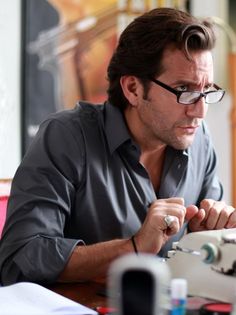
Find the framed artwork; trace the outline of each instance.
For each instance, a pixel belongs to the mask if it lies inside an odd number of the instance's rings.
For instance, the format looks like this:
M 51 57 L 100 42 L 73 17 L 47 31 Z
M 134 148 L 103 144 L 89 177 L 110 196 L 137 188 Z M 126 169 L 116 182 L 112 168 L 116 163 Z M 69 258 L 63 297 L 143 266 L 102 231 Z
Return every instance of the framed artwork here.
M 25 0 L 23 4 L 23 28 L 24 40 L 22 59 L 23 59 L 22 80 L 23 136 L 23 152 L 27 148 L 38 129 L 39 125 L 50 113 L 68 108 L 73 108 L 79 99 L 84 99 L 96 102 L 103 102 L 106 97 L 106 67 L 116 43 L 117 35 L 116 21 L 117 13 L 117 5 L 115 0 L 99 1 L 72 1 L 54 0 L 50 1 L 42 0 Z

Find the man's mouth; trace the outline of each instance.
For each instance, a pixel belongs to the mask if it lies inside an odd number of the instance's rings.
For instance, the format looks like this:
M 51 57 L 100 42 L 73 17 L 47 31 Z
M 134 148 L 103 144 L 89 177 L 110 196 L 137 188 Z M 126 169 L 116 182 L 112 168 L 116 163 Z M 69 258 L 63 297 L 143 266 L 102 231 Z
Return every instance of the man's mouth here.
M 194 134 L 199 126 L 200 125 L 187 125 L 185 126 L 180 126 L 179 128 L 186 134 Z

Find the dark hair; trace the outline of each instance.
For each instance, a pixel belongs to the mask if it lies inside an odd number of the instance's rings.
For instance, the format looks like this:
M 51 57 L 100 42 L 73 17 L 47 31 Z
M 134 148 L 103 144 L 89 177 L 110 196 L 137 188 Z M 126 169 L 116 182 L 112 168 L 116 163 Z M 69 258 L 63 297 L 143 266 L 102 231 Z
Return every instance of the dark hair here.
M 160 75 L 163 70 L 161 64 L 163 52 L 168 46 L 172 45 L 179 49 L 182 49 L 188 59 L 191 60 L 191 51 L 210 50 L 214 49 L 215 40 L 215 36 L 212 23 L 207 20 L 200 20 L 185 12 L 170 8 L 156 8 L 138 17 L 131 22 L 121 34 L 119 40 L 118 45 L 110 61 L 108 68 L 108 78 L 109 84 L 108 91 L 108 100 L 114 105 L 122 109 L 127 106 L 128 101 L 124 95 L 120 83 L 120 77 L 126 75 L 133 75 L 139 78 L 147 92 L 149 88 L 149 82 L 148 78 Z

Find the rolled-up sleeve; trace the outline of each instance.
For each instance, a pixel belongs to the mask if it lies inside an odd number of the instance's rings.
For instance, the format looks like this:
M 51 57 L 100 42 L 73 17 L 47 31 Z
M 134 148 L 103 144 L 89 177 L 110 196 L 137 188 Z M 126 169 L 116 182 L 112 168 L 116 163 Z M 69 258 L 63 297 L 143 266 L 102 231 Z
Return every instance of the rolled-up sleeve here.
M 65 237 L 64 232 L 73 207 L 76 191 L 79 187 L 82 175 L 83 165 L 82 135 L 77 127 L 78 135 L 73 131 L 77 128 L 71 128 L 61 121 L 51 119 L 43 123 L 31 146 L 18 169 L 13 180 L 11 194 L 8 205 L 7 217 L 0 245 L 0 255 L 1 283 L 8 284 L 20 281 L 29 281 L 45 283 L 50 283 L 55 281 L 67 262 L 76 244 L 84 241 Z

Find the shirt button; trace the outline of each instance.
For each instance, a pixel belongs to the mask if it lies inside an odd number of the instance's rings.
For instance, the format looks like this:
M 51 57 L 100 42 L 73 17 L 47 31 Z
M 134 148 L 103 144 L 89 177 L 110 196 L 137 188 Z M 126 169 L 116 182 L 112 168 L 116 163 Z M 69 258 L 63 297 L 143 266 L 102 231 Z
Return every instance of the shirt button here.
M 178 164 L 177 168 L 180 169 L 181 168 L 181 164 Z

